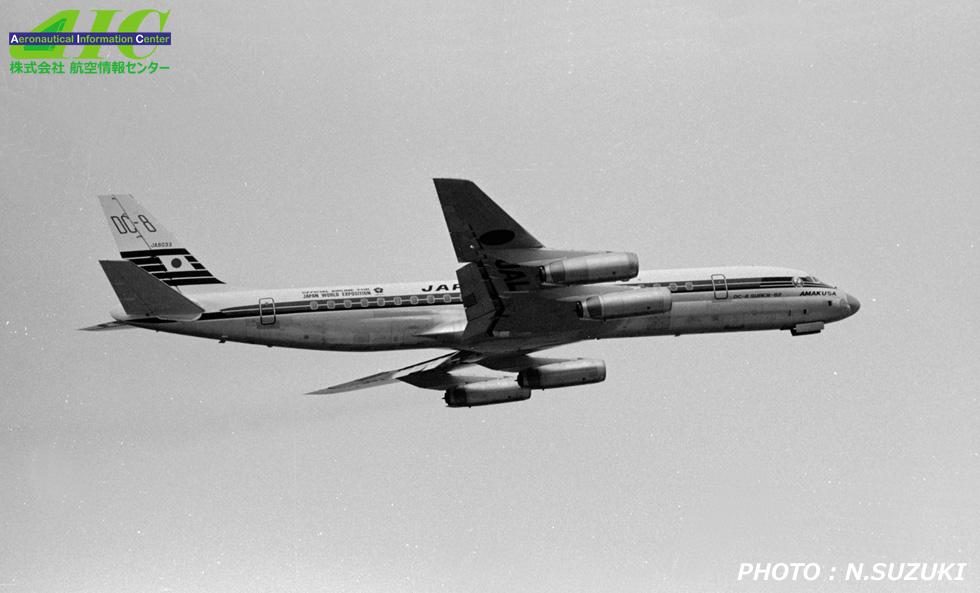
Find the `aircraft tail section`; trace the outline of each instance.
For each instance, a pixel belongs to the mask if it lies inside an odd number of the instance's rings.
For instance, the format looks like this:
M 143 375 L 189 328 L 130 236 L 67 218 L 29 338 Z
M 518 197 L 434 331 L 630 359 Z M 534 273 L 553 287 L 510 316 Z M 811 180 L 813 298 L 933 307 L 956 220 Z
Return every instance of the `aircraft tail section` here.
M 192 321 L 198 319 L 205 310 L 162 280 L 153 276 L 131 261 L 110 261 L 102 260 L 100 263 L 120 301 L 125 312 L 128 316 L 137 318 L 154 317 L 167 320 L 180 321 Z
M 106 195 L 99 198 L 122 258 L 136 265 L 140 269 L 169 286 L 176 287 L 223 284 L 199 261 L 145 208 L 130 195 Z

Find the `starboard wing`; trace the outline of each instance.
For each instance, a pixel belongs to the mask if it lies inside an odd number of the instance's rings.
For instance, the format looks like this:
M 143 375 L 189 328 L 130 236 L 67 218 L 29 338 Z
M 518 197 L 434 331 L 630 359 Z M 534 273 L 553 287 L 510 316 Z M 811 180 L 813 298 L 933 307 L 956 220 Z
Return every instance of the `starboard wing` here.
M 494 202 L 472 181 L 457 179 L 433 179 L 458 261 L 465 264 L 457 273 L 468 322 L 463 334 L 463 343 L 469 347 L 482 350 L 479 344 L 493 338 L 542 339 L 527 345 L 540 348 L 582 339 L 582 333 L 592 329 L 584 327 L 577 315 L 574 299 L 558 300 L 568 294 L 543 281 L 540 272 L 542 267 L 571 258 L 601 255 L 607 252 L 558 250 L 547 248 Z

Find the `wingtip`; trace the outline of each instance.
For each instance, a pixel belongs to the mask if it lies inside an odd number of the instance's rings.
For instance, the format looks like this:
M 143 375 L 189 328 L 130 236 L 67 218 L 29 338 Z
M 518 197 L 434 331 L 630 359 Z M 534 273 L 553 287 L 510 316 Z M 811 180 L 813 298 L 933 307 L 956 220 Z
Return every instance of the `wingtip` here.
M 437 187 L 441 184 L 475 184 L 472 180 L 461 178 L 433 178 L 433 182 Z
M 112 321 L 106 322 L 92 326 L 77 328 L 77 331 L 97 331 L 112 330 L 132 328 L 133 326 L 125 322 L 116 320 L 117 321 Z
M 333 393 L 332 388 L 326 388 L 317 390 L 306 393 L 302 395 L 324 395 L 328 394 Z

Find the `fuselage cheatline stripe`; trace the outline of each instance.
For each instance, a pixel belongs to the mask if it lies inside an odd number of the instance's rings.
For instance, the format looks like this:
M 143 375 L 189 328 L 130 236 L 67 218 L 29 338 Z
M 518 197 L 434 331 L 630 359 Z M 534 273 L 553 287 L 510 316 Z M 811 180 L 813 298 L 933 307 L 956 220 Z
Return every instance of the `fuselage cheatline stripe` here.
M 338 312 L 371 309 L 456 305 L 463 303 L 459 292 L 454 293 L 402 295 L 395 297 L 372 297 L 329 299 L 316 299 L 275 302 L 263 307 L 262 314 L 267 315 L 273 314 L 273 307 L 276 315 L 282 315 L 319 312 Z M 727 291 L 754 290 L 776 288 L 834 288 L 829 285 L 817 282 L 805 282 L 801 284 L 794 284 L 791 278 L 766 278 L 726 279 Z M 623 284 L 627 286 L 666 286 L 675 285 L 674 294 L 680 295 L 694 293 L 726 290 L 726 286 L 720 281 L 717 285 L 710 281 L 689 281 Z M 217 312 L 205 313 L 200 320 L 209 320 L 259 316 L 260 310 L 258 304 L 227 308 Z M 686 286 L 689 282 L 693 286 L 690 291 Z M 445 300 L 446 295 L 450 296 L 450 303 Z M 429 297 L 433 298 L 432 302 L 427 301 Z M 417 302 L 410 301 L 414 297 Z

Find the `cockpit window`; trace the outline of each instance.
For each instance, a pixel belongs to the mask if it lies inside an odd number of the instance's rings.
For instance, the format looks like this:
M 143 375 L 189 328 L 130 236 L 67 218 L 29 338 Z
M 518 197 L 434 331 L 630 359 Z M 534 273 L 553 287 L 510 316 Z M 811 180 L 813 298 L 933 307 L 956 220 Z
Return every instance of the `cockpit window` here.
M 803 278 L 796 276 L 798 277 L 793 277 L 792 281 L 793 285 L 799 287 L 803 286 L 804 280 Z
M 825 283 L 818 278 L 814 276 L 806 276 L 801 279 L 803 284 L 807 286 L 811 286 L 829 288 L 835 288 L 830 285 Z M 793 279 L 794 284 L 796 284 L 797 277 Z

